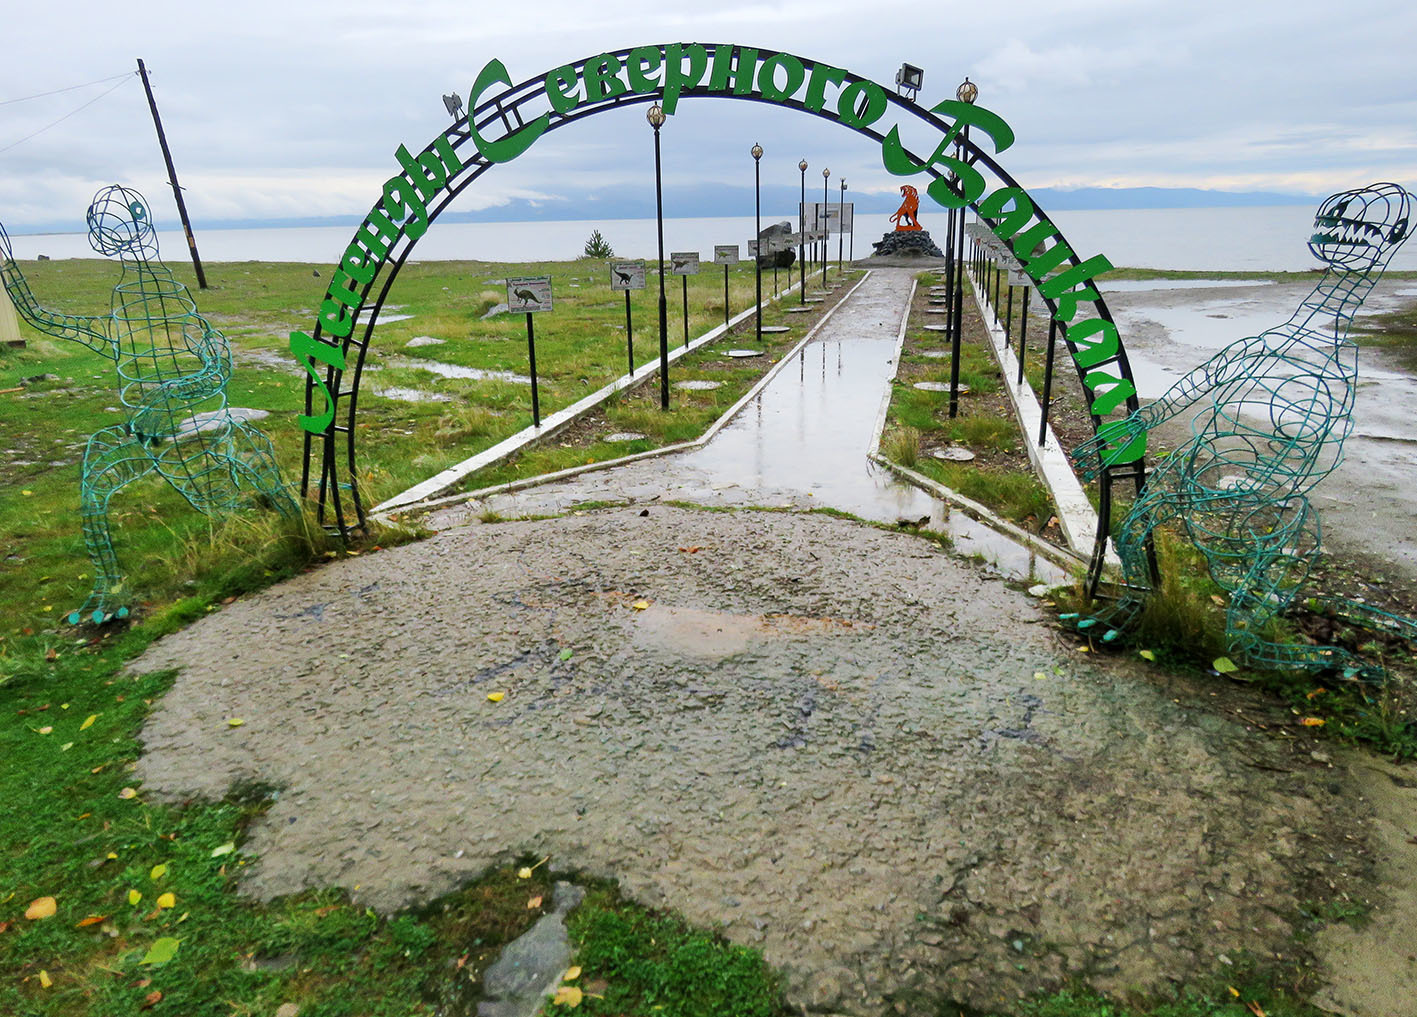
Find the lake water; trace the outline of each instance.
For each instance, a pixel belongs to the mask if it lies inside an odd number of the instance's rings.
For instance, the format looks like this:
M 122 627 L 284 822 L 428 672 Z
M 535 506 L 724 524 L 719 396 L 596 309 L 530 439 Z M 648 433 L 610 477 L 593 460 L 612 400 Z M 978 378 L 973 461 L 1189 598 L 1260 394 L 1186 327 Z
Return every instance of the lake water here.
M 1105 254 L 1115 266 L 1205 270 L 1305 270 L 1318 265 L 1305 245 L 1312 230 L 1313 205 L 1237 208 L 1060 211 L 1052 215 L 1079 255 Z M 575 259 L 592 230 L 598 228 L 620 257 L 653 258 L 656 250 L 655 220 L 635 220 L 505 223 L 436 223 L 417 244 L 416 260 L 480 260 L 514 262 Z M 353 236 L 353 226 L 203 230 L 198 223 L 197 242 L 203 261 L 290 261 L 332 265 Z M 707 261 L 715 244 L 737 243 L 744 249 L 754 233 L 753 217 L 665 219 L 665 251 L 698 250 Z M 15 235 L 12 239 L 17 257 L 30 260 L 42 253 L 54 258 L 95 257 L 84 234 Z M 885 215 L 861 215 L 854 241 L 856 257 L 870 255 L 872 241 L 890 226 Z M 163 256 L 173 261 L 185 256 L 186 245 L 180 232 L 161 232 Z M 1400 251 L 1391 268 L 1417 270 L 1417 242 Z M 795 216 L 795 209 L 761 217 L 765 225 Z M 943 228 L 943 217 L 926 215 L 924 227 Z M 838 244 L 833 236 L 829 249 L 834 258 Z

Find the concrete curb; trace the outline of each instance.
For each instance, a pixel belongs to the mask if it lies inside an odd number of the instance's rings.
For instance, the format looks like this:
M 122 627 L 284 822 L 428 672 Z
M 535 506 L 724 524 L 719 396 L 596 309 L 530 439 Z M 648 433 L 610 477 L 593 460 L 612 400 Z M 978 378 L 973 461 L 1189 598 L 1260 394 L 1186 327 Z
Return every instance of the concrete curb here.
M 880 445 L 893 393 L 892 387 L 888 386 L 877 414 L 875 431 L 868 455 L 870 460 L 884 467 L 904 482 L 909 483 L 960 509 L 975 520 L 1013 541 L 1027 547 L 1067 571 L 1078 571 L 1086 568 L 1087 560 L 1071 551 L 1051 544 L 1000 517 L 987 507 L 913 470 L 895 463 L 880 452 Z M 899 325 L 894 354 L 898 377 L 901 357 L 917 283 L 912 280 L 912 288 Z
M 1042 410 L 1037 398 L 1027 381 L 1017 382 L 1018 362 L 995 312 L 984 296 L 973 274 L 969 273 L 974 297 L 990 339 L 990 345 L 1001 370 L 1004 390 L 1008 395 L 1021 429 L 1030 460 L 1052 496 L 1064 538 L 1074 553 L 1090 559 L 1098 525 L 1098 518 L 1051 427 L 1047 429 L 1044 443 L 1040 448 L 1036 439 L 1042 419 Z

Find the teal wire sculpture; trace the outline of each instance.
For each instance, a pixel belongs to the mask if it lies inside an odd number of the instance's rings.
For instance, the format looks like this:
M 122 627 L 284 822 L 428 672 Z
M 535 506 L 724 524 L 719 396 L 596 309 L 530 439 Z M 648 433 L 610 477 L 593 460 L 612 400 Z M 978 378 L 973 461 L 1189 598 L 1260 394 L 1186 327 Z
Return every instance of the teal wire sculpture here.
M 1283 644 L 1264 637 L 1267 624 L 1293 603 L 1320 553 L 1320 522 L 1307 494 L 1338 465 L 1349 432 L 1357 378 L 1357 347 L 1347 334 L 1354 315 L 1409 232 L 1413 197 L 1396 184 L 1382 183 L 1328 197 L 1319 208 L 1309 248 L 1328 267 L 1314 289 L 1285 323 L 1231 344 L 1129 418 L 1107 425 L 1073 452 L 1074 463 L 1085 481 L 1110 464 L 1106 451 L 1200 403 L 1191 425 L 1193 437 L 1155 468 L 1114 538 L 1125 580 L 1119 600 L 1089 617 L 1065 615 L 1080 631 L 1100 633 L 1104 642 L 1114 642 L 1134 624 L 1152 588 L 1147 544 L 1157 526 L 1173 525 L 1201 551 L 1213 580 L 1230 595 L 1225 628 L 1231 654 L 1249 665 L 1274 669 L 1344 669 L 1350 677 L 1364 671 L 1353 656 L 1339 647 Z M 1350 603 L 1349 609 L 1412 636 L 1417 623 Z
M 80 608 L 67 615 L 72 625 L 87 620 L 95 624 L 129 616 L 130 596 L 114 550 L 108 516 L 109 500 L 128 484 L 155 471 L 199 511 L 211 516 L 230 512 L 243 502 L 261 496 L 285 515 L 299 511 L 281 480 L 270 442 L 262 433 L 230 414 L 225 393 L 232 367 L 228 341 L 199 314 L 185 287 L 158 257 L 157 237 L 144 198 L 134 190 L 115 185 L 99 190 L 87 212 L 90 245 L 100 254 L 121 259 L 122 275 L 113 292 L 111 310 L 107 315 L 78 316 L 52 312 L 40 306 L 15 261 L 8 235 L 0 224 L 0 278 L 20 315 L 40 332 L 79 343 L 114 361 L 125 422 L 96 432 L 88 439 L 81 474 L 82 532 L 94 570 L 93 590 Z

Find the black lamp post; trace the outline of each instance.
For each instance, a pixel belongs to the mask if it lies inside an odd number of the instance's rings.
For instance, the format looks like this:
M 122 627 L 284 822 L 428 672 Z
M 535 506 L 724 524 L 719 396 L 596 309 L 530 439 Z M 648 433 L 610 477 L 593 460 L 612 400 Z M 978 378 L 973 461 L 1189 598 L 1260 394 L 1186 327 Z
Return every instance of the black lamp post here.
M 669 407 L 668 351 L 667 328 L 667 307 L 663 269 L 664 259 L 663 218 L 661 171 L 660 129 L 667 117 L 659 104 L 653 104 L 647 112 L 647 120 L 654 130 L 656 200 L 657 231 L 658 247 L 660 368 L 661 408 L 666 411 Z
M 965 208 L 958 209 L 958 228 L 955 235 L 954 279 L 951 293 L 946 296 L 953 301 L 953 309 L 947 325 L 950 329 L 951 359 L 949 418 L 957 418 L 958 410 L 959 367 L 961 351 L 961 328 L 964 263 Z M 972 105 L 978 97 L 978 87 L 967 78 L 957 87 L 956 99 Z M 966 124 L 958 151 L 958 155 L 962 162 L 966 157 L 969 128 Z
M 838 228 L 838 263 L 839 275 L 842 270 L 842 260 L 844 235 L 844 206 L 845 192 L 847 188 L 847 182 L 843 177 L 840 182 L 840 189 L 841 193 L 839 205 Z
M 761 319 L 762 289 L 760 198 L 760 160 L 764 151 L 760 144 L 755 143 L 751 150 L 755 166 L 755 276 L 757 307 L 756 312 L 756 339 L 759 344 L 762 340 L 762 323 Z
M 805 278 L 805 175 L 809 163 L 803 158 L 799 163 L 799 169 L 801 173 L 801 202 L 799 206 L 799 272 L 801 277 L 800 300 L 801 305 L 805 307 L 805 295 L 806 291 Z
M 827 215 L 828 199 L 828 180 L 830 176 L 830 168 L 824 168 L 822 172 L 824 184 L 823 217 L 823 222 L 826 227 L 823 233 L 822 248 L 822 286 L 825 290 L 827 283 L 827 266 L 828 254 L 827 243 L 829 236 L 829 219 Z

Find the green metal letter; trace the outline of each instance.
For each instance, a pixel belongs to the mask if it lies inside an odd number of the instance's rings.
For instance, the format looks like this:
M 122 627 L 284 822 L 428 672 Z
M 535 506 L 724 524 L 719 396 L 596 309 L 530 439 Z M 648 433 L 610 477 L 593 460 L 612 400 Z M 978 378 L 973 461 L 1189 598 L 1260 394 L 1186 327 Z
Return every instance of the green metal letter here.
M 512 83 L 504 64 L 500 60 L 492 59 L 480 72 L 471 91 L 467 105 L 469 110 L 468 123 L 469 132 L 480 153 L 492 163 L 508 162 L 521 154 L 535 142 L 549 125 L 549 114 L 544 114 L 520 128 L 495 141 L 488 141 L 480 135 L 473 121 L 474 113 L 483 92 L 493 85 L 499 83 L 510 87 Z

